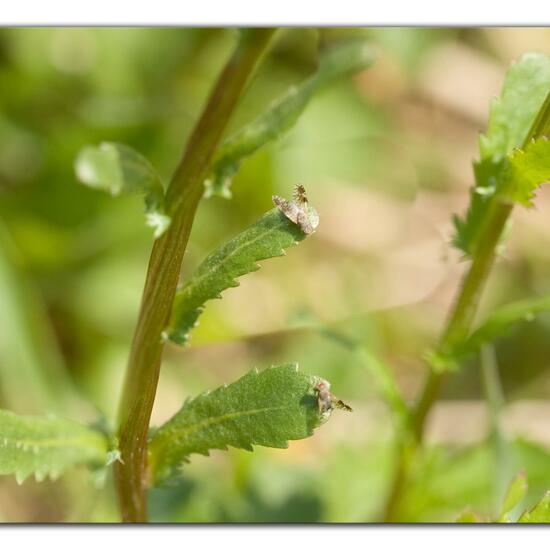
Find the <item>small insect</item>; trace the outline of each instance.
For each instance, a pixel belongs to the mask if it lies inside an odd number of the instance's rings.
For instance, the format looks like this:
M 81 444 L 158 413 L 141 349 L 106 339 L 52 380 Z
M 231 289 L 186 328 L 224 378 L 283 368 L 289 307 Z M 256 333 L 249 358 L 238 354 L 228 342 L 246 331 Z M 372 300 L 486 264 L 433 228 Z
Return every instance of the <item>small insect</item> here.
M 317 402 L 320 414 L 323 414 L 330 411 L 334 408 L 344 410 L 348 412 L 352 412 L 352 408 L 346 404 L 341 400 L 336 398 L 330 391 L 330 384 L 326 380 L 322 380 L 316 384 L 315 389 L 317 392 Z
M 277 195 L 273 195 L 272 199 L 274 203 L 285 216 L 294 223 L 297 224 L 304 233 L 309 234 L 313 233 L 315 229 L 310 219 L 310 214 L 308 202 L 305 189 L 302 185 L 296 185 L 294 189 L 293 200 L 289 201 Z

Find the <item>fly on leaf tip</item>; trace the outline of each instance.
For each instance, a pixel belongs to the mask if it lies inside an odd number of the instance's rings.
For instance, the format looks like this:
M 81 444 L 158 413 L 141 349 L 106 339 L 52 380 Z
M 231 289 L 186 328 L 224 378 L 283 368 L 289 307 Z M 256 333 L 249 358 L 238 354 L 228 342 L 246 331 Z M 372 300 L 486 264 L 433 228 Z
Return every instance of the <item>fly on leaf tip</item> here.
M 317 403 L 320 414 L 325 414 L 335 408 L 349 412 L 353 412 L 352 408 L 341 400 L 335 397 L 330 391 L 330 384 L 327 380 L 322 380 L 315 385 L 315 389 L 317 393 Z
M 273 195 L 272 199 L 274 203 L 278 208 L 287 218 L 300 227 L 300 228 L 304 233 L 309 234 L 313 233 L 315 229 L 310 220 L 310 212 L 306 192 L 303 185 L 299 184 L 295 186 L 293 194 L 293 200 L 289 201 L 277 195 Z

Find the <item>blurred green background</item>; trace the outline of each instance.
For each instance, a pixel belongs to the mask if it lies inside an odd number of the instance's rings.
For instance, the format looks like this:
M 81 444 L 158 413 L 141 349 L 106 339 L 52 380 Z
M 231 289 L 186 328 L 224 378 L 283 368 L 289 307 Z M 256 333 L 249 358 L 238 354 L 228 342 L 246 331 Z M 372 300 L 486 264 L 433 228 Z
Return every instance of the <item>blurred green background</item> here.
M 498 94 L 509 62 L 528 50 L 550 51 L 550 28 L 436 29 L 395 28 L 317 29 L 281 29 L 231 122 L 230 132 L 253 118 L 280 95 L 315 71 L 318 38 L 362 33 L 382 49 L 374 68 L 320 92 L 291 132 L 244 162 L 233 184 L 234 200 L 211 198 L 200 205 L 182 270 L 184 279 L 212 248 L 248 225 L 271 206 L 271 194 L 289 196 L 294 185 L 302 182 L 321 217 L 319 232 L 281 259 L 272 260 L 208 306 L 186 349 L 168 345 L 153 414 L 153 425 L 170 418 L 186 397 L 234 380 L 251 368 L 297 360 L 303 370 L 330 379 L 335 393 L 353 406 L 354 414 L 337 414 L 310 439 L 290 443 L 289 450 L 213 451 L 210 457 L 193 457 L 179 486 L 150 492 L 151 520 L 210 522 L 342 522 L 377 521 L 383 508 L 395 454 L 390 413 L 378 397 L 367 370 L 347 349 L 313 330 L 291 329 L 310 318 L 333 324 L 366 344 L 390 364 L 407 398 L 413 400 L 425 374 L 422 352 L 436 341 L 466 264 L 448 244 L 452 235 L 451 215 L 466 209 L 478 134 L 485 127 L 490 99 Z M 123 142 L 143 153 L 168 180 L 215 78 L 234 45 L 237 33 L 234 29 L 40 28 L 0 30 L 0 407 L 24 414 L 54 412 L 87 421 L 113 422 L 153 236 L 144 224 L 141 198 L 113 198 L 77 184 L 72 166 L 81 146 L 106 140 Z M 550 315 L 516 327 L 495 345 L 506 400 L 501 425 L 508 440 L 504 453 L 492 444 L 478 361 L 472 360 L 450 381 L 428 424 L 428 449 L 419 460 L 401 514 L 403 521 L 451 521 L 466 507 L 491 515 L 507 481 L 521 466 L 526 468 L 531 503 L 550 487 Z M 11 477 L 0 477 L 0 521 L 119 521 L 110 481 L 77 469 L 56 483 L 28 481 L 20 488 Z M 516 210 L 506 252 L 497 264 L 481 307 L 481 314 L 509 300 L 550 293 L 550 192 L 539 190 L 535 210 Z

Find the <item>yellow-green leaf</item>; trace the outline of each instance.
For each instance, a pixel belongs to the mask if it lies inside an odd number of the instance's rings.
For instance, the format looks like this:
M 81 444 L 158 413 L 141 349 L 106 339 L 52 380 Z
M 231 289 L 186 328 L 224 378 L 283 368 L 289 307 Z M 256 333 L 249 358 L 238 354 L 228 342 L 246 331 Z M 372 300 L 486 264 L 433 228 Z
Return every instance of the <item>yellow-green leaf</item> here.
M 534 196 L 534 191 L 541 185 L 550 181 L 550 141 L 545 136 L 528 144 L 524 150 L 517 149 L 508 158 L 507 183 L 503 193 L 507 193 L 513 201 L 528 207 L 532 206 L 532 200 Z
M 524 512 L 520 518 L 519 517 L 518 523 L 550 523 L 550 491 L 547 491 L 543 497 L 531 510 Z
M 522 470 L 514 477 L 510 483 L 501 508 L 500 522 L 510 522 L 508 515 L 524 498 L 527 492 L 528 487 L 526 477 L 525 471 Z

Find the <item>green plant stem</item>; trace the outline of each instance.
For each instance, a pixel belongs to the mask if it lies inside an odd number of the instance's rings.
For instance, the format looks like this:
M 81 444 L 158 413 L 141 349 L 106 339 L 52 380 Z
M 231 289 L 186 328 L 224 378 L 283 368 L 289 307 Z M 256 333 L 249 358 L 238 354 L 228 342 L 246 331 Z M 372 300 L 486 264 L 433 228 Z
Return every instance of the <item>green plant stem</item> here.
M 456 303 L 439 345 L 438 352 L 444 354 L 456 344 L 462 341 L 469 335 L 480 298 L 495 257 L 497 246 L 513 208 L 513 203 L 503 201 L 496 197 L 492 202 L 482 229 L 478 247 L 476 248 L 471 266 L 463 280 Z M 413 413 L 413 432 L 417 441 L 421 441 L 423 435 L 426 416 L 437 398 L 445 374 L 432 369 L 429 374 L 417 405 Z M 531 140 L 550 135 L 550 91 L 534 120 L 522 146 L 523 150 Z
M 487 214 L 470 267 L 462 280 L 457 299 L 435 354 L 443 357 L 452 347 L 465 339 L 470 333 L 480 299 L 497 252 L 497 247 L 508 219 L 513 209 L 513 204 L 495 195 Z M 410 422 L 412 441 L 401 444 L 394 479 L 387 502 L 384 519 L 389 522 L 394 521 L 398 515 L 399 504 L 406 488 L 410 458 L 422 441 L 424 435 L 426 419 L 438 397 L 442 385 L 447 374 L 446 370 L 436 370 L 432 365 L 416 405 L 411 412 Z M 549 91 L 522 145 L 523 150 L 530 141 L 550 134 L 550 93 Z
M 505 403 L 500 378 L 495 350 L 493 345 L 484 345 L 480 351 L 480 362 L 483 388 L 486 398 L 488 408 L 490 431 L 491 435 L 499 439 L 503 439 L 500 424 L 500 413 Z
M 174 174 L 167 192 L 167 210 L 172 220 L 169 230 L 153 244 L 137 325 L 134 335 L 119 411 L 119 441 L 121 460 L 115 464 L 117 490 L 123 522 L 147 522 L 146 491 L 147 442 L 151 413 L 156 391 L 164 342 L 163 332 L 168 323 L 183 258 L 196 210 L 204 189 L 203 185 L 210 163 L 231 115 L 253 70 L 272 36 L 274 29 L 248 29 L 243 31 L 238 46 L 218 78 L 207 104 L 190 138 L 183 157 Z
M 443 355 L 455 344 L 467 337 L 470 331 L 481 295 L 496 254 L 496 248 L 513 207 L 512 204 L 494 200 L 489 210 L 482 235 L 472 263 L 464 277 L 452 312 L 436 352 Z M 446 372 L 431 368 L 417 403 L 411 412 L 410 424 L 412 440 L 399 451 L 397 468 L 386 506 L 385 521 L 390 522 L 395 521 L 398 511 L 398 506 L 406 486 L 409 457 L 423 440 L 426 418 L 437 398 Z
M 513 204 L 495 200 L 490 207 L 482 234 L 472 263 L 464 278 L 453 310 L 436 352 L 443 355 L 449 351 L 456 344 L 464 340 L 470 333 L 480 299 L 496 255 L 496 248 L 504 230 L 505 225 L 513 208 Z M 416 441 L 421 442 L 423 435 L 427 415 L 436 400 L 445 375 L 445 371 L 439 371 L 432 368 L 429 374 L 412 415 L 412 429 Z

